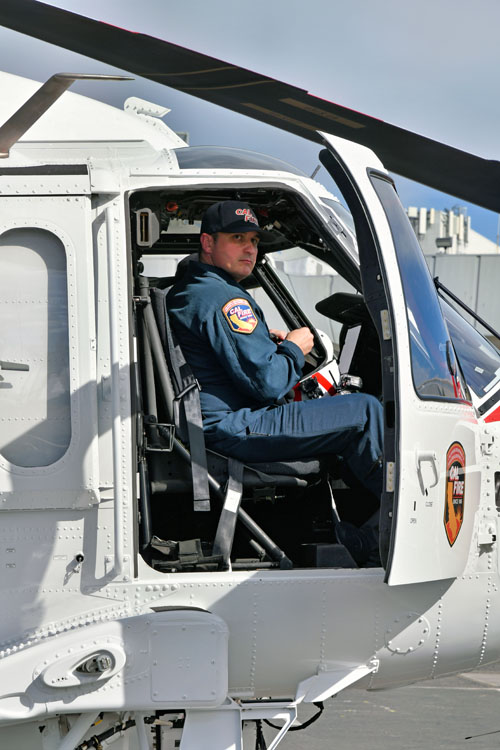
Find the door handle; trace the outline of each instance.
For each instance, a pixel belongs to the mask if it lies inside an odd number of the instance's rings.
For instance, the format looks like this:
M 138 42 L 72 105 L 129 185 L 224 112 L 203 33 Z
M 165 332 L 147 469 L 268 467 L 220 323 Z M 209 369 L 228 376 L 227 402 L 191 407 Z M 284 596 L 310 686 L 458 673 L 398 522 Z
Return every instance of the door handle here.
M 429 489 L 437 485 L 439 480 L 439 476 L 436 453 L 432 451 L 421 451 L 417 450 L 416 455 L 417 473 L 422 494 L 427 495 Z M 426 483 L 422 469 L 422 463 L 430 463 L 433 475 L 433 481 L 430 483 Z
M 23 371 L 29 371 L 29 365 L 20 363 L 10 362 L 0 360 L 0 370 Z
M 25 364 L 0 360 L 0 372 L 7 371 L 29 371 L 29 365 Z M 0 374 L 0 389 L 12 389 L 13 385 L 9 382 L 6 382 L 3 376 Z

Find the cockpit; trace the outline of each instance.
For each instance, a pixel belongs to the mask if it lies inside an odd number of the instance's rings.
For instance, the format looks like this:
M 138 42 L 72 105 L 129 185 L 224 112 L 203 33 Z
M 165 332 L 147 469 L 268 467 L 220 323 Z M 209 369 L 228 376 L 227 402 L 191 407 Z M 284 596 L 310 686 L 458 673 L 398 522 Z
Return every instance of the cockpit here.
M 193 506 L 192 448 L 173 423 L 176 399 L 175 387 L 164 383 L 173 374 L 166 339 L 158 346 L 167 359 L 163 365 L 153 351 L 151 325 L 165 331 L 165 320 L 152 320 L 162 306 L 153 301 L 175 282 L 191 255 L 198 253 L 200 220 L 208 205 L 225 199 L 248 202 L 272 239 L 260 245 L 257 266 L 244 284 L 264 312 L 270 327 L 289 330 L 307 325 L 314 333 L 314 346 L 307 358 L 300 381 L 288 399 L 337 398 L 345 389 L 369 393 L 384 405 L 386 462 L 394 455 L 397 425 L 397 398 L 394 392 L 395 357 L 387 317 L 388 302 L 380 285 L 382 278 L 375 261 L 370 260 L 373 289 L 365 299 L 360 273 L 358 245 L 350 211 L 328 191 L 279 160 L 233 149 L 201 148 L 176 150 L 182 177 L 167 188 L 140 189 L 129 195 L 132 267 L 138 347 L 138 366 L 136 390 L 138 468 L 141 478 L 139 495 L 141 547 L 144 559 L 155 568 L 168 571 L 289 567 L 357 567 L 368 562 L 340 544 L 335 529 L 339 521 L 360 529 L 376 515 L 377 505 L 358 488 L 344 484 L 333 461 L 291 466 L 262 465 L 243 467 L 237 516 L 229 529 L 221 522 L 231 480 L 227 457 L 206 453 L 210 499 L 208 512 L 197 512 Z M 442 316 L 433 285 L 411 229 L 396 204 L 391 183 L 377 178 L 376 185 L 391 224 L 405 293 L 414 391 L 421 401 L 446 400 L 481 405 L 498 372 L 498 351 L 484 339 L 485 367 L 477 367 L 477 338 L 482 336 L 441 297 Z M 388 505 L 379 565 L 387 559 L 392 513 Z
M 372 496 L 360 496 L 360 491 L 349 487 L 336 475 L 334 456 L 329 466 L 323 461 L 271 465 L 263 455 L 261 465 L 243 466 L 238 522 L 227 528 L 220 527 L 231 477 L 226 458 L 207 451 L 207 469 L 211 493 L 209 512 L 197 512 L 193 506 L 192 449 L 186 434 L 183 441 L 171 422 L 176 396 L 164 383 L 166 370 L 172 380 L 172 354 L 164 337 L 161 347 L 166 356 L 166 369 L 155 355 L 151 325 L 165 331 L 160 304 L 154 300 L 173 284 L 191 255 L 198 252 L 200 219 L 208 206 L 217 201 L 234 199 L 248 202 L 257 214 L 261 226 L 273 234 L 270 241 L 259 246 L 259 258 L 253 274 L 243 283 L 263 310 L 270 327 L 290 330 L 307 325 L 314 333 L 314 347 L 307 357 L 302 379 L 287 399 L 329 398 L 345 389 L 361 389 L 381 399 L 380 355 L 377 334 L 361 296 L 356 244 L 349 212 L 325 190 L 321 200 L 277 181 L 273 183 L 198 186 L 138 191 L 129 196 L 139 356 L 137 391 L 139 472 L 141 476 L 140 509 L 142 555 L 152 567 L 166 571 L 292 567 L 357 567 L 365 562 L 350 553 L 335 537 L 334 526 L 337 519 L 358 528 L 376 513 L 377 504 Z M 193 156 L 194 149 L 179 149 L 177 156 L 181 169 L 227 167 L 226 158 L 235 159 L 235 149 L 202 149 Z M 244 168 L 262 169 L 264 165 L 256 156 L 241 151 Z M 276 172 L 289 167 L 274 159 Z

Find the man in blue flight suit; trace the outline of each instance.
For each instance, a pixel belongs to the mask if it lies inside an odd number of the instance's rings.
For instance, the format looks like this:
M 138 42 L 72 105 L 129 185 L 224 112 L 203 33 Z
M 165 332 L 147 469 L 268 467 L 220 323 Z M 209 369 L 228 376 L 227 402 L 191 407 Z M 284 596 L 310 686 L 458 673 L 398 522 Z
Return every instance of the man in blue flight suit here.
M 235 201 L 224 201 L 211 205 L 204 215 L 201 226 L 199 262 L 190 261 L 184 274 L 168 293 L 166 302 L 172 326 L 181 344 L 184 355 L 201 387 L 200 397 L 206 444 L 212 449 L 245 462 L 292 460 L 327 454 L 341 456 L 350 471 L 362 485 L 379 498 L 382 490 L 383 417 L 381 404 L 372 396 L 365 394 L 340 395 L 301 402 L 277 403 L 300 380 L 305 357 L 313 347 L 313 335 L 307 327 L 288 332 L 270 331 L 260 308 L 240 283 L 251 274 L 256 263 L 259 238 L 264 234 L 252 209 L 246 204 Z

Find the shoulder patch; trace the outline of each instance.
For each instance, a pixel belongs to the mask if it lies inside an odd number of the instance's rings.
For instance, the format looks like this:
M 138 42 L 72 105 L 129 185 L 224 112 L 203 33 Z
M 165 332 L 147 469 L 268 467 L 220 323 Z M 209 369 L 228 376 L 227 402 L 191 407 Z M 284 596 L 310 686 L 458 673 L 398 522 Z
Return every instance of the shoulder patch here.
M 241 298 L 236 298 L 229 301 L 222 307 L 222 311 L 229 324 L 230 328 L 233 332 L 245 334 L 251 334 L 258 324 L 258 320 L 248 300 Z

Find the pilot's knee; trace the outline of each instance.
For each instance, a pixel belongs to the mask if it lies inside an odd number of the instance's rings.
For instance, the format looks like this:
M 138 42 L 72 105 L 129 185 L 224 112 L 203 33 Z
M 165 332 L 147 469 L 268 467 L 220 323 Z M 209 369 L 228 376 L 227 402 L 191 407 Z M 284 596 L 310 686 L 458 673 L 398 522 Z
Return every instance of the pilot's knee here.
M 365 412 L 366 416 L 375 420 L 381 420 L 383 416 L 383 407 L 379 400 L 373 395 L 362 393 L 352 394 L 353 401 L 360 410 Z

